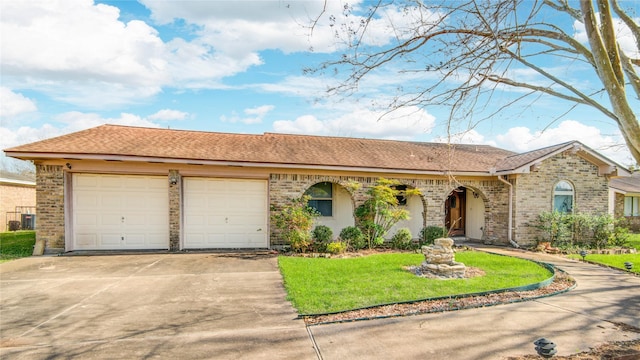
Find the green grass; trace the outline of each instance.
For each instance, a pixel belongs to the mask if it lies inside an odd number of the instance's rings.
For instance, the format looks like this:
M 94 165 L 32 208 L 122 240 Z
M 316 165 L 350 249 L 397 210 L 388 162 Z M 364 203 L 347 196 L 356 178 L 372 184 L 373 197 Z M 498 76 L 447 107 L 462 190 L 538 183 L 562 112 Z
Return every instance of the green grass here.
M 18 258 L 31 256 L 33 252 L 33 247 L 35 243 L 35 231 L 16 231 L 14 232 L 8 232 L 0 233 L 0 262 L 3 262 Z
M 597 263 L 621 269 L 626 271 L 624 264 L 626 262 L 633 262 L 633 267 L 631 271 L 635 273 L 640 274 L 640 254 L 590 254 L 585 257 L 586 261 Z M 573 254 L 568 256 L 569 257 L 575 259 L 583 259 L 579 254 Z
M 640 250 L 640 234 L 630 234 L 630 236 L 628 240 L 626 241 L 625 246 L 626 246 Z
M 308 314 L 334 312 L 389 303 L 417 300 L 428 298 L 479 292 L 528 285 L 548 279 L 551 275 L 549 271 L 538 264 L 525 260 L 473 251 L 456 253 L 456 261 L 462 262 L 467 266 L 477 267 L 485 271 L 485 276 L 467 279 L 442 280 L 421 278 L 403 269 L 404 266 L 419 265 L 424 259 L 424 255 L 405 253 L 382 254 L 356 258 L 338 259 L 291 257 L 279 256 L 279 266 L 283 275 L 288 298 L 301 314 Z

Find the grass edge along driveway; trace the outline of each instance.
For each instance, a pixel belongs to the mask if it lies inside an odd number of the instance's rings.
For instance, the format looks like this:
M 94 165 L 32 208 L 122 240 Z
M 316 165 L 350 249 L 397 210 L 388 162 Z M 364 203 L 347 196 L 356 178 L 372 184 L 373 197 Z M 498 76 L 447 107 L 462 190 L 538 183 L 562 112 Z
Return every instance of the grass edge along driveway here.
M 424 255 L 412 253 L 389 253 L 349 258 L 315 258 L 280 256 L 277 261 L 283 277 L 288 298 L 301 315 L 337 312 L 384 304 L 417 300 L 435 297 L 473 293 L 528 285 L 543 281 L 552 276 L 551 272 L 539 264 L 527 260 L 476 251 L 464 251 L 456 253 L 456 261 L 462 262 L 468 267 L 475 267 L 484 271 L 486 275 L 472 278 L 441 280 L 418 277 L 403 268 L 407 266 L 418 266 L 424 259 Z

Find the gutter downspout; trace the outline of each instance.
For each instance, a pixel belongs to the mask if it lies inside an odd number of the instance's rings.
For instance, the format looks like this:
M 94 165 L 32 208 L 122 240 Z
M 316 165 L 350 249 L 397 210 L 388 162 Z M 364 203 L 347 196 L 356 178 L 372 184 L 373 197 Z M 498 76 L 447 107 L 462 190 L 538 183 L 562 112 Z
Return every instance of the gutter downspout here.
M 513 188 L 512 184 L 504 179 L 503 176 L 499 175 L 497 179 L 509 186 L 509 198 L 508 209 L 509 207 L 508 214 L 508 240 L 511 245 L 516 248 L 519 248 L 519 246 L 512 238 L 512 226 L 513 228 L 512 221 L 513 221 L 512 217 L 513 199 Z

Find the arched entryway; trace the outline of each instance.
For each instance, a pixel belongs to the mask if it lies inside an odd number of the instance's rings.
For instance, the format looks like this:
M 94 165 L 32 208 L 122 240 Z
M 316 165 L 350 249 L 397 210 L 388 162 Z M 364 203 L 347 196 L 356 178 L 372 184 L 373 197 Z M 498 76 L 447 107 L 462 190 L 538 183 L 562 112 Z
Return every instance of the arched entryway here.
M 447 197 L 445 204 L 445 225 L 449 232 L 449 236 L 463 236 L 472 239 L 482 239 L 485 228 L 485 201 L 478 190 L 462 186 L 451 191 Z

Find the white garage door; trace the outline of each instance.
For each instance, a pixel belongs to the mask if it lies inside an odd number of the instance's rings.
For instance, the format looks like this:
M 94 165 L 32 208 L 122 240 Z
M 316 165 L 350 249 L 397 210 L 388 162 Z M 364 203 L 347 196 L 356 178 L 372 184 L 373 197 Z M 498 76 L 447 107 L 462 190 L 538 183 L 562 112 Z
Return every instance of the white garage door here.
M 73 174 L 73 214 L 74 250 L 157 249 L 169 249 L 169 215 L 168 182 L 167 177 L 123 175 L 84 174 Z
M 267 193 L 267 182 L 262 180 L 223 179 L 202 178 L 184 178 L 184 248 L 190 249 L 207 248 L 268 248 L 267 213 L 268 206 Z

